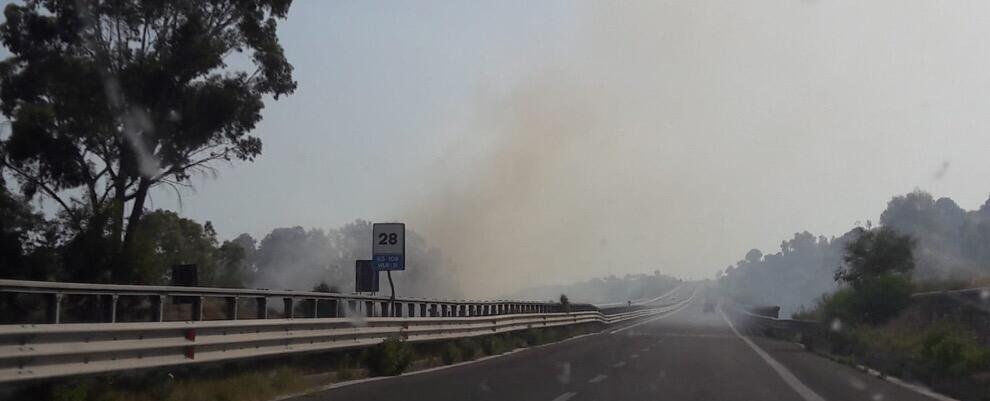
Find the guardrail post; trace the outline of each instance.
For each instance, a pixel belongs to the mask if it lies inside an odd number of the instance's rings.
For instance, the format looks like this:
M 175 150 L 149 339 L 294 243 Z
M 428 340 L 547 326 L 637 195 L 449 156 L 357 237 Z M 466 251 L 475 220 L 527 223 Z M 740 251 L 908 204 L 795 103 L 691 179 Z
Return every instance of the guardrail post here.
M 165 295 L 158 295 L 156 296 L 151 296 L 151 302 L 152 316 L 151 320 L 154 322 L 163 322 L 164 320 Z
M 438 308 L 437 304 L 430 304 L 429 309 L 430 307 L 430 317 L 438 317 Z
M 369 317 L 374 317 L 375 315 L 375 311 L 374 302 L 372 301 L 366 301 L 365 304 L 365 308 L 366 316 Z
M 408 317 L 415 317 L 415 304 L 413 303 L 408 303 L 407 306 L 407 313 Z
M 48 299 L 48 303 L 46 313 L 46 320 L 50 323 L 56 324 L 60 323 L 60 315 L 61 303 L 63 295 L 60 293 L 51 293 Z
M 330 302 L 330 306 L 328 309 L 331 313 L 331 317 L 341 317 L 339 303 L 340 305 L 340 300 L 338 299 L 330 299 L 324 301 Z
M 428 307 L 426 303 L 421 303 L 420 305 L 419 303 L 420 314 L 419 312 L 419 317 L 427 317 L 427 307 Z
M 283 298 L 284 312 L 285 318 L 290 318 L 288 319 L 294 318 L 294 299 L 287 297 Z
M 235 296 L 231 297 L 225 297 L 226 306 L 226 310 L 227 318 L 233 320 L 237 320 L 237 314 L 238 310 L 237 306 L 239 297 Z
M 192 315 L 191 320 L 195 321 L 199 321 L 203 320 L 203 304 L 204 296 L 198 296 L 192 297 L 193 301 L 191 305 L 192 309 L 191 311 Z
M 267 310 L 268 312 L 267 305 L 267 297 L 257 297 L 256 300 L 256 317 L 259 319 L 268 319 Z
M 116 294 L 111 295 L 109 308 L 110 310 L 110 322 L 115 324 L 117 316 L 117 307 L 119 296 Z
M 391 306 L 389 302 L 387 301 L 383 301 L 380 303 L 381 307 L 381 316 L 384 317 L 391 317 L 393 314 L 390 307 Z
M 319 300 L 318 298 L 314 298 L 312 299 L 313 311 L 312 318 L 318 318 L 319 316 L 319 307 L 318 309 L 319 304 Z

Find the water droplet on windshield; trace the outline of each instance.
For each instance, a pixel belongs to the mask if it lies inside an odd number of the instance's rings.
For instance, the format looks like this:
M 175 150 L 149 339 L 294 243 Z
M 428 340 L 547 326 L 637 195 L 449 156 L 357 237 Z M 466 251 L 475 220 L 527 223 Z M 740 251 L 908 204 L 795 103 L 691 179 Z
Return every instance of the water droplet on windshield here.
M 571 373 L 571 366 L 569 362 L 564 362 L 558 365 L 558 371 L 557 378 L 560 383 L 566 384 L 569 382 Z
M 837 332 L 842 330 L 842 323 L 839 318 L 834 318 L 836 319 L 833 319 L 830 325 L 830 330 L 834 332 Z
M 853 377 L 851 378 L 850 379 L 850 385 L 854 388 L 861 391 L 865 389 L 866 387 L 866 383 L 858 378 Z

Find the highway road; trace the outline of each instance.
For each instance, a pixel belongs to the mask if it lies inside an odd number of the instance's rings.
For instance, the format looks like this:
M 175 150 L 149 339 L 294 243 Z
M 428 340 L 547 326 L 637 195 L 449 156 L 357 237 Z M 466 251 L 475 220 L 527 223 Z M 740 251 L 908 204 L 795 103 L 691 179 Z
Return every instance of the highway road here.
M 704 312 L 704 294 L 687 285 L 676 296 L 693 298 L 676 311 L 627 326 L 554 344 L 519 351 L 504 356 L 444 369 L 348 385 L 292 399 L 296 401 L 364 400 L 443 401 L 486 400 L 554 401 L 609 400 L 723 400 L 760 401 L 776 400 L 799 401 L 839 400 L 890 401 L 929 401 L 934 399 L 804 351 L 796 344 L 755 337 L 741 337 L 720 310 Z

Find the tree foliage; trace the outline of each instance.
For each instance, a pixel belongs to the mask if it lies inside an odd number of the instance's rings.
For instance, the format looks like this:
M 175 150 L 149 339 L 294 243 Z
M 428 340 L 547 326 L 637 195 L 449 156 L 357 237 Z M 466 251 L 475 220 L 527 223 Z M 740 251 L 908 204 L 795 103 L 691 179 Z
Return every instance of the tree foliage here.
M 900 234 L 890 227 L 882 227 L 877 229 L 867 230 L 859 227 L 853 230 L 856 239 L 848 243 L 845 247 L 845 253 L 843 257 L 844 265 L 835 273 L 835 279 L 849 284 L 854 288 L 862 287 L 871 280 L 887 275 L 909 273 L 914 267 L 913 249 L 916 242 L 908 235 Z
M 153 284 L 166 284 L 169 280 L 172 266 L 182 264 L 195 264 L 199 272 L 200 285 L 237 287 L 242 286 L 247 274 L 244 268 L 245 251 L 238 246 L 228 242 L 218 246 L 217 234 L 209 221 L 202 225 L 192 220 L 180 217 L 174 212 L 161 210 L 157 210 L 146 214 L 136 235 L 135 244 L 128 256 L 129 267 L 141 282 Z
M 354 264 L 356 259 L 366 259 L 371 255 L 372 233 L 372 222 L 357 220 L 341 227 L 329 229 L 305 229 L 301 227 L 276 228 L 259 241 L 246 234 L 241 234 L 232 242 L 244 247 L 248 256 L 246 270 L 252 272 L 251 286 L 261 288 L 310 290 L 319 283 L 325 283 L 331 291 L 354 291 Z M 406 234 L 406 257 L 409 268 L 404 272 L 394 275 L 397 293 L 403 296 L 435 297 L 439 296 L 456 297 L 463 295 L 456 290 L 456 267 L 449 262 L 438 249 L 429 246 L 423 238 L 414 231 L 408 230 Z
M 0 276 L 7 278 L 45 280 L 54 278 L 59 269 L 58 258 L 53 246 L 59 236 L 56 228 L 35 211 L 22 197 L 10 192 L 6 187 L 0 185 Z
M 261 153 L 261 140 L 249 134 L 260 120 L 264 97 L 292 94 L 296 86 L 276 34 L 278 20 L 286 18 L 291 0 L 175 0 L 85 1 L 29 0 L 21 4 L 8 4 L 4 11 L 5 21 L 0 27 L 0 40 L 12 55 L 0 63 L 0 111 L 11 121 L 9 136 L 0 137 L 0 173 L 14 177 L 26 199 L 42 196 L 61 206 L 62 222 L 77 236 L 69 248 L 95 250 L 106 256 L 75 257 L 87 265 L 66 267 L 91 271 L 76 276 L 95 281 L 139 282 L 142 276 L 127 268 L 124 256 L 130 253 L 151 189 L 164 184 L 177 189 L 188 185 L 191 174 L 209 171 L 215 161 L 251 160 Z

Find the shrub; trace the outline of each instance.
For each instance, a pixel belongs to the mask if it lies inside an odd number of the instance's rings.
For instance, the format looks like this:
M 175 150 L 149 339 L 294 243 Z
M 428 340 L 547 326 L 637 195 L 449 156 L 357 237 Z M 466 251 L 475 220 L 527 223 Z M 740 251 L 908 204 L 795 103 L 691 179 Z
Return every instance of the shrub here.
M 826 320 L 838 318 L 845 322 L 858 322 L 875 324 L 883 322 L 895 316 L 911 303 L 912 284 L 908 278 L 898 275 L 889 274 L 862 281 L 856 288 L 846 288 L 822 299 L 820 307 Z
M 561 294 L 559 298 L 559 302 L 561 306 L 563 312 L 568 313 L 571 311 L 571 305 L 569 301 L 569 299 L 566 294 Z
M 463 360 L 471 360 L 478 356 L 482 353 L 481 346 L 477 342 L 470 338 L 466 338 L 458 341 L 457 346 L 461 352 Z
M 921 341 L 921 355 L 926 366 L 932 376 L 941 378 L 950 377 L 956 378 L 968 375 L 982 368 L 987 367 L 990 361 L 990 352 L 982 348 L 970 331 L 960 328 L 947 325 L 941 325 L 928 330 Z
M 93 389 L 93 380 L 82 380 L 77 382 L 70 382 L 53 386 L 51 394 L 52 401 L 86 401 L 90 398 L 89 396 Z
M 461 349 L 458 345 L 453 342 L 448 342 L 444 348 L 441 353 L 441 358 L 445 365 L 449 365 L 458 362 L 462 360 L 462 354 Z
M 528 345 L 537 345 L 544 344 L 546 340 L 544 333 L 540 330 L 531 328 L 524 331 L 521 335 Z
M 413 355 L 411 346 L 397 337 L 389 337 L 381 343 L 374 346 L 368 349 L 365 358 L 366 364 L 372 374 L 378 376 L 389 376 L 401 374 L 409 365 L 412 359 Z
M 485 338 L 481 341 L 481 346 L 484 352 L 489 355 L 498 355 L 511 350 L 509 346 L 506 342 L 501 336 L 497 336 L 493 335 Z

